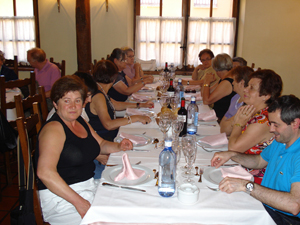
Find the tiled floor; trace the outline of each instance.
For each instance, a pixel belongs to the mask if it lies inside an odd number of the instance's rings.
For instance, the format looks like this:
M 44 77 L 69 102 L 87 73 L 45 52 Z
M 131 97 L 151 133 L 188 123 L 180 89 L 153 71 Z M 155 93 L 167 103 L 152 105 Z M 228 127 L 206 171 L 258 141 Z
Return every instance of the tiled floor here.
M 0 201 L 0 224 L 6 225 L 10 225 L 10 211 L 18 205 L 18 198 L 19 194 L 18 189 L 18 185 L 17 166 L 17 162 L 14 162 L 11 166 L 13 178 L 13 184 L 9 186 L 8 186 L 6 182 L 6 178 L 4 174 L 0 173 L 0 182 L 1 194 L 2 198 Z M 2 171 L 3 169 L 3 161 L 1 157 L 0 158 L 0 165 Z

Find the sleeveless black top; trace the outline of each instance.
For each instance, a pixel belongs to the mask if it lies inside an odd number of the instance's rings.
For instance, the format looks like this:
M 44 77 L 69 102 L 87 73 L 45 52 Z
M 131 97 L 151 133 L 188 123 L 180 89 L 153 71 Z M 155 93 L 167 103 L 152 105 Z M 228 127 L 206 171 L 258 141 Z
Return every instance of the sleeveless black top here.
M 119 130 L 119 128 L 110 131 L 105 128 L 101 122 L 101 121 L 98 116 L 92 113 L 90 107 L 90 103 L 89 103 L 87 104 L 86 105 L 85 110 L 89 118 L 89 122 L 90 124 L 97 133 L 98 135 L 104 139 L 112 142 L 117 135 Z M 113 109 L 110 104 L 108 100 L 105 97 L 108 113 L 109 115 L 112 120 L 114 119 L 114 113 Z M 103 95 L 105 95 L 99 90 L 98 90 L 95 95 L 99 93 Z
M 231 98 L 237 93 L 233 91 L 233 87 L 232 86 L 232 90 L 231 94 L 228 95 L 220 99 L 214 103 L 214 107 L 213 108 L 215 111 L 219 121 L 220 120 L 221 120 L 227 111 L 230 105 L 231 99 Z M 219 81 L 219 84 L 224 81 L 229 81 L 231 84 L 231 86 L 233 81 L 235 81 L 231 78 L 226 78 L 224 79 Z
M 130 86 L 129 85 L 125 77 L 127 75 L 122 71 L 120 72 L 119 72 L 117 77 L 115 81 L 113 86 L 112 86 L 108 92 L 108 95 L 112 98 L 117 101 L 119 101 L 123 102 L 127 100 L 128 96 L 120 93 L 116 90 L 114 89 L 114 85 L 119 82 L 123 82 L 126 86 Z
M 97 141 L 92 135 L 90 130 L 87 124 L 81 116 L 78 117 L 77 121 L 84 127 L 88 134 L 86 138 L 81 138 L 75 135 L 67 126 L 58 115 L 56 112 L 46 124 L 53 121 L 57 121 L 61 123 L 63 127 L 65 132 L 66 138 L 57 166 L 57 170 L 59 174 L 65 182 L 69 185 L 85 181 L 93 177 L 94 175 L 95 165 L 93 161 L 100 153 L 100 147 Z M 39 152 L 39 141 L 37 141 L 37 145 L 35 157 L 36 166 L 38 162 Z M 38 190 L 48 189 L 47 188 L 38 178 Z

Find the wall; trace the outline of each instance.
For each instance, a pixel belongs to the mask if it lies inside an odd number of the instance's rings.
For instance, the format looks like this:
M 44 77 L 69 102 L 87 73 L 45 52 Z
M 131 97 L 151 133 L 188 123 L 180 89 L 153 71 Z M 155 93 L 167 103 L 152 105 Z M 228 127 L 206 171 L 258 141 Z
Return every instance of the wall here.
M 76 31 L 75 11 L 76 1 L 74 0 L 60 0 L 61 4 L 60 13 L 58 13 L 57 4 L 57 0 L 44 0 L 39 2 L 39 12 L 40 30 L 41 48 L 45 50 L 47 58 L 52 57 L 57 61 L 66 60 L 66 74 L 73 74 L 77 69 Z M 133 45 L 133 0 L 109 0 L 109 7 L 106 13 L 105 0 L 90 0 L 91 14 L 91 24 L 92 60 L 96 59 L 98 60 L 111 53 L 114 48 Z
M 299 27 L 300 15 L 300 1 L 296 0 L 241 0 L 241 14 L 239 26 L 239 38 L 238 42 L 237 55 L 245 58 L 250 64 L 254 62 L 257 67 L 274 69 L 282 78 L 284 83 L 283 95 L 293 93 L 300 98 L 300 93 L 298 73 L 298 60 L 297 50 L 300 49 L 300 31 Z M 54 57 L 55 61 L 66 60 L 67 74 L 73 73 L 77 68 L 75 13 L 75 0 L 61 0 L 61 12 L 57 13 L 57 0 L 44 0 L 39 2 L 41 47 L 46 51 L 48 57 Z M 90 0 L 91 10 L 92 44 L 92 59 L 100 59 L 110 53 L 116 47 L 121 47 L 126 45 L 133 46 L 133 0 L 109 0 L 109 8 L 107 13 L 105 6 L 105 0 Z
M 258 67 L 272 69 L 282 77 L 284 85 L 282 94 L 293 94 L 300 98 L 299 60 L 300 38 L 300 1 L 296 0 L 241 0 L 241 16 L 239 26 L 238 56 L 244 57 L 250 64 L 255 62 L 255 67 Z

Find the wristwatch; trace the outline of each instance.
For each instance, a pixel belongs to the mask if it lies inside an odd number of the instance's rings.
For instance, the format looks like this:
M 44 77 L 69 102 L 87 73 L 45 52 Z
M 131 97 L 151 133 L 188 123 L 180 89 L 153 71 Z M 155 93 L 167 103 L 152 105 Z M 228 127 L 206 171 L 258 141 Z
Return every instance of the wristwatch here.
M 246 187 L 246 192 L 247 194 L 251 194 L 251 193 L 254 189 L 254 183 L 252 182 L 248 182 L 245 187 Z

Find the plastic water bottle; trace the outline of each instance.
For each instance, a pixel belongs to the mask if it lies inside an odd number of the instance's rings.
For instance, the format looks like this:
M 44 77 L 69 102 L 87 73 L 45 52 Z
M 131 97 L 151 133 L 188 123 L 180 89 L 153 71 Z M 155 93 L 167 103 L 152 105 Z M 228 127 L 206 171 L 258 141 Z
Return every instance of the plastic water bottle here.
M 198 106 L 196 105 L 195 96 L 192 96 L 191 98 L 191 102 L 188 106 L 187 111 L 187 133 L 192 135 L 197 133 L 198 117 Z
M 172 149 L 172 140 L 171 138 L 167 138 L 166 140 L 165 138 L 165 147 L 162 151 L 159 156 L 159 175 L 158 190 L 159 194 L 163 197 L 170 197 L 174 195 L 176 187 L 175 188 L 176 180 L 176 155 Z
M 181 98 L 185 97 L 184 96 L 184 88 L 182 84 L 182 80 L 180 77 L 178 80 L 178 84 L 175 89 L 175 96 L 178 103 L 178 107 L 180 107 Z

